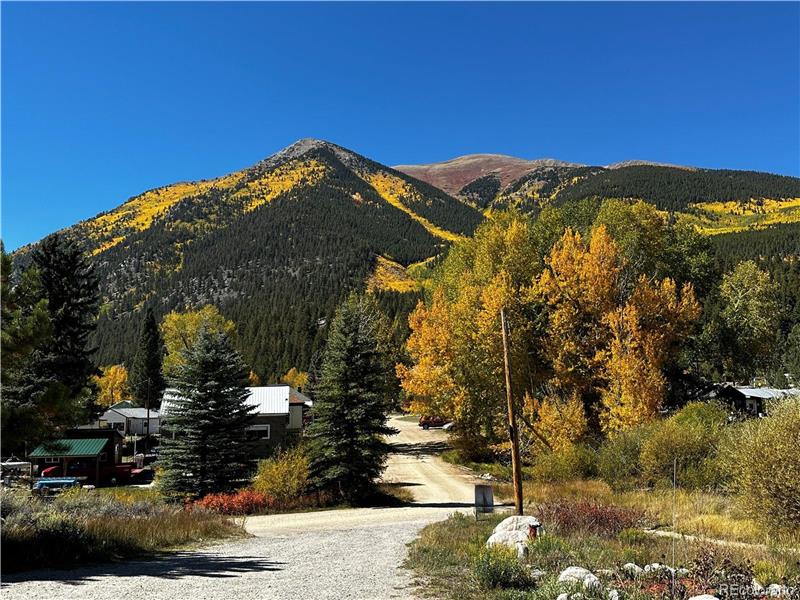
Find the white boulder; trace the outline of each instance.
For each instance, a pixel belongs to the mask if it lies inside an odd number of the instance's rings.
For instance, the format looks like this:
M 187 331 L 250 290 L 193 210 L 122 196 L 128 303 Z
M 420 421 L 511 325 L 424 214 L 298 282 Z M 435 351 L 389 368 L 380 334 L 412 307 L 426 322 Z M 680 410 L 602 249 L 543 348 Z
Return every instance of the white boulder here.
M 569 600 L 569 594 L 565 593 L 561 593 L 563 594 L 558 595 L 556 599 L 557 600 Z
M 753 577 L 751 584 L 752 589 L 753 591 L 756 595 L 763 594 L 765 590 L 763 586 L 759 581 L 754 578 Z
M 678 568 L 675 572 L 676 576 L 680 578 L 688 577 L 690 573 L 689 569 L 683 568 Z
M 519 531 L 524 532 L 527 536 L 530 527 L 538 528 L 542 525 L 539 520 L 531 516 L 512 516 L 505 519 L 494 528 L 493 533 L 497 533 L 503 531 Z
M 644 569 L 636 564 L 630 562 L 623 565 L 622 569 L 624 573 L 630 577 L 635 578 L 640 577 L 644 573 Z
M 619 591 L 615 589 L 611 589 L 610 591 L 609 589 L 607 596 L 608 600 L 620 600 L 621 597 Z
M 582 584 L 585 589 L 596 588 L 600 588 L 601 586 L 600 580 L 592 573 L 589 570 L 582 567 L 570 566 L 559 574 L 558 581 L 560 583 L 567 583 L 571 584 L 578 583 Z
M 540 569 L 534 568 L 532 568 L 530 574 L 533 579 L 538 580 L 542 578 L 546 575 L 546 572 Z
M 488 539 L 486 543 L 486 547 L 500 546 L 504 546 L 515 549 L 520 558 L 524 557 L 527 553 L 527 544 L 529 540 L 527 531 L 521 531 L 506 530 L 493 533 Z
M 695 596 L 690 598 L 689 600 L 720 600 L 716 597 L 708 594 L 702 594 L 704 595 Z

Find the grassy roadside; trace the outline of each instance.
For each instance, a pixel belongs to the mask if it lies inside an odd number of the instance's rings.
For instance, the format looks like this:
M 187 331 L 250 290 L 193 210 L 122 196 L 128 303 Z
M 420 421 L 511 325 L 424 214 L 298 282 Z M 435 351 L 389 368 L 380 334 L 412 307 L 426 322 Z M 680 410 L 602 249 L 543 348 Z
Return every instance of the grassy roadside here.
M 732 498 L 719 494 L 698 491 L 676 490 L 638 490 L 627 492 L 615 492 L 601 480 L 577 480 L 560 483 L 542 483 L 526 481 L 523 486 L 525 503 L 534 504 L 554 498 L 582 498 L 605 504 L 643 510 L 651 517 L 654 526 L 679 533 L 728 541 L 761 544 L 777 548 L 800 548 L 800 538 L 796 533 L 771 531 L 741 514 Z M 511 484 L 502 483 L 495 486 L 498 498 L 512 498 Z
M 405 567 L 413 571 L 422 595 L 458 600 L 552 600 L 562 592 L 569 590 L 557 582 L 558 573 L 570 566 L 582 566 L 599 575 L 605 588 L 619 590 L 625 599 L 683 599 L 718 588 L 727 582 L 726 578 L 749 581 L 754 577 L 765 584 L 793 582 L 800 572 L 794 555 L 771 549 L 720 548 L 682 540 L 668 540 L 647 535 L 635 528 L 626 527 L 625 510 L 587 514 L 587 519 L 574 519 L 574 514 L 581 511 L 576 501 L 560 500 L 550 504 L 559 512 L 555 519 L 560 524 L 551 527 L 546 535 L 528 545 L 529 555 L 520 563 L 513 551 L 509 555 L 484 549 L 484 543 L 502 517 L 498 516 L 476 522 L 473 517 L 457 514 L 444 521 L 427 526 L 410 546 Z M 691 574 L 680 578 L 673 589 L 671 580 L 663 574 L 655 574 L 637 579 L 627 577 L 621 567 L 630 561 L 640 565 L 659 563 L 689 570 Z M 584 592 L 584 598 L 606 598 L 606 591 L 596 594 Z M 532 578 L 532 569 L 545 571 L 539 579 Z
M 149 556 L 167 550 L 183 548 L 212 540 L 245 535 L 243 528 L 233 520 L 207 510 L 188 510 L 181 506 L 166 503 L 155 490 L 136 488 L 110 488 L 106 490 L 74 490 L 48 501 L 33 497 L 26 491 L 2 492 L 2 568 L 5 573 L 36 568 L 65 568 L 89 562 L 103 562 Z

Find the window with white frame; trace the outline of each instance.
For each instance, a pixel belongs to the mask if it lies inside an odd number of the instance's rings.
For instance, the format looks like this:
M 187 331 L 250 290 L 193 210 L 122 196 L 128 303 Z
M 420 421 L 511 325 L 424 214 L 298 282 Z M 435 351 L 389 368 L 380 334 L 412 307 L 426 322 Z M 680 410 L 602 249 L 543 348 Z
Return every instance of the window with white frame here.
M 247 431 L 247 437 L 250 439 L 270 440 L 271 426 L 268 424 L 257 424 L 255 425 L 248 426 Z

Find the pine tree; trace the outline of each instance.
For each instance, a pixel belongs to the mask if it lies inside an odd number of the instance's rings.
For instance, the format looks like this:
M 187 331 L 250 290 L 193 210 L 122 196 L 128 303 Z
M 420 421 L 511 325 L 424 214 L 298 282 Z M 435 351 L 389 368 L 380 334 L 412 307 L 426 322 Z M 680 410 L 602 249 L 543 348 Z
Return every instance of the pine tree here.
M 353 294 L 338 308 L 333 321 L 323 360 L 320 381 L 315 391 L 314 421 L 309 430 L 311 449 L 311 475 L 317 486 L 335 493 L 344 500 L 357 500 L 370 491 L 374 481 L 383 471 L 389 447 L 381 437 L 396 431 L 386 426 L 390 372 L 383 347 L 384 320 L 372 298 Z
M 179 496 L 202 496 L 209 493 L 228 491 L 249 475 L 251 468 L 249 460 L 250 450 L 246 435 L 246 428 L 252 419 L 251 408 L 246 404 L 248 369 L 238 353 L 232 347 L 226 335 L 203 329 L 194 345 L 184 352 L 183 361 L 171 383 L 179 396 L 164 428 L 160 464 L 164 472 L 160 484 L 165 492 Z
M 160 407 L 161 397 L 166 385 L 162 372 L 163 344 L 152 309 L 148 309 L 139 337 L 138 345 L 131 368 L 129 382 L 130 392 L 137 404 L 145 407 L 156 408 Z
M 94 349 L 89 347 L 89 339 L 95 328 L 98 310 L 99 292 L 98 282 L 88 258 L 75 241 L 58 234 L 52 234 L 43 240 L 33 253 L 33 261 L 38 270 L 52 323 L 53 343 L 44 352 L 39 366 L 42 371 L 66 387 L 72 398 L 87 397 L 85 389 L 90 387 L 92 376 L 98 374 L 92 359 Z

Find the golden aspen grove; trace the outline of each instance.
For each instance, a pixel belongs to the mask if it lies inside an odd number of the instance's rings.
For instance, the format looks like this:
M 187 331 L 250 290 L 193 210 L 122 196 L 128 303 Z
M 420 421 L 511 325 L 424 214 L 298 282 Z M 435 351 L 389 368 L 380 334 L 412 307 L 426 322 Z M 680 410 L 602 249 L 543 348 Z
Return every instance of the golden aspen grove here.
M 420 414 L 441 414 L 457 421 L 463 450 L 478 455 L 492 447 L 501 450 L 506 447 L 503 369 L 499 310 L 505 307 L 511 326 L 513 387 L 529 448 L 556 450 L 589 437 L 613 435 L 654 419 L 668 401 L 668 368 L 679 364 L 691 335 L 697 332 L 701 309 L 690 278 L 678 282 L 666 274 L 661 255 L 673 243 L 673 228 L 653 206 L 612 201 L 596 212 L 596 218 L 585 227 L 566 212 L 544 214 L 536 221 L 516 211 L 495 213 L 470 239 L 455 245 L 432 277 L 426 301 L 421 301 L 409 318 L 411 333 L 406 344 L 410 362 L 396 367 L 410 409 Z M 602 221 L 611 212 L 625 212 L 625 219 L 616 219 L 619 243 Z M 651 236 L 647 244 L 629 238 L 633 231 L 644 231 Z M 697 257 L 683 256 L 675 249 L 675 266 Z

